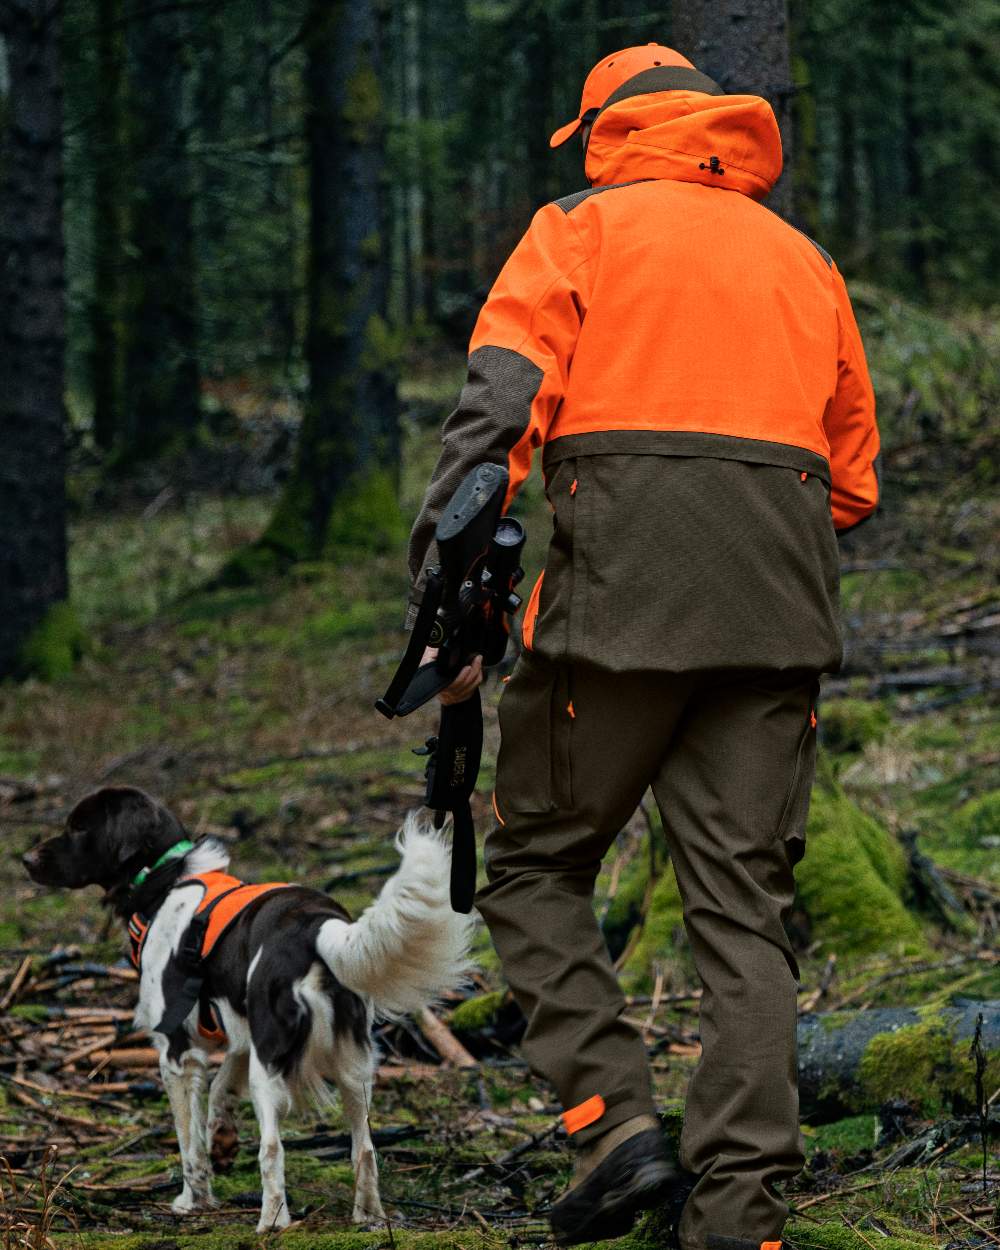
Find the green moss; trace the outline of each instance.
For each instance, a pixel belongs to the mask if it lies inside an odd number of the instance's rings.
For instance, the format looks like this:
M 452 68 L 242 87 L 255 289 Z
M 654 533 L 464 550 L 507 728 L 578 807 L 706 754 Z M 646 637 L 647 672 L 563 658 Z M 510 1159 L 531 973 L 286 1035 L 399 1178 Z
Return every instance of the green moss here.
M 995 849 L 1000 847 L 1000 788 L 971 800 L 965 804 L 955 813 L 953 824 L 956 835 L 968 846 L 978 846 L 987 838 L 998 839 Z
M 877 951 L 916 954 L 926 951 L 926 941 L 917 919 L 906 909 L 902 897 L 906 873 L 905 855 L 890 834 L 864 813 L 832 782 L 814 788 L 807 833 L 807 854 L 797 870 L 798 897 L 811 922 L 813 939 L 826 951 L 835 951 L 839 956 L 866 955 Z
M 834 753 L 856 752 L 862 750 L 867 743 L 881 741 L 889 727 L 891 720 L 888 710 L 880 703 L 857 699 L 840 699 L 824 703 L 822 710 L 822 740 L 825 748 Z
M 862 1103 L 874 1106 L 889 1099 L 901 1098 L 921 1109 L 924 1114 L 932 1117 L 954 1103 L 974 1104 L 975 1076 L 968 1041 L 955 1041 L 950 1024 L 936 1012 L 930 1011 L 922 1021 L 873 1038 L 863 1054 L 859 1069 L 859 1081 Z M 985 1084 L 992 1090 L 1000 1080 L 1000 1049 L 989 1054 Z
M 22 646 L 19 665 L 25 674 L 41 677 L 44 681 L 55 681 L 69 674 L 84 651 L 84 635 L 73 607 L 67 601 L 53 604 Z
M 668 863 L 654 886 L 641 936 L 622 970 L 622 985 L 629 992 L 648 992 L 654 975 L 654 965 L 666 961 L 681 963 L 688 974 L 691 970 L 691 959 L 684 934 L 683 909 L 675 874 L 672 865 Z
M 845 1118 L 838 1121 L 818 1127 L 810 1132 L 808 1143 L 810 1152 L 820 1150 L 837 1153 L 844 1156 L 854 1155 L 866 1149 L 871 1149 L 875 1144 L 878 1127 L 877 1116 L 870 1114 L 864 1114 Z
M 864 1236 L 843 1223 L 834 1221 L 818 1224 L 811 1221 L 797 1220 L 793 1218 L 786 1227 L 784 1235 L 789 1243 L 805 1250 L 870 1250 L 873 1243 L 871 1232 L 866 1232 Z M 879 1250 L 928 1250 L 939 1243 L 930 1237 L 909 1231 L 899 1236 L 878 1235 Z
M 450 1013 L 449 1024 L 456 1031 L 473 1031 L 491 1023 L 498 1013 L 506 998 L 506 990 L 499 990 L 471 998 L 460 1004 Z
M 42 1023 L 48 1019 L 48 1010 L 44 1005 L 34 1004 L 17 1004 L 9 1009 L 9 1015 L 34 1023 Z
M 399 506 L 395 479 L 389 469 L 376 469 L 361 474 L 343 491 L 333 509 L 326 531 L 325 550 L 330 553 L 342 553 L 346 550 L 366 552 L 391 550 L 405 542 L 407 531 Z

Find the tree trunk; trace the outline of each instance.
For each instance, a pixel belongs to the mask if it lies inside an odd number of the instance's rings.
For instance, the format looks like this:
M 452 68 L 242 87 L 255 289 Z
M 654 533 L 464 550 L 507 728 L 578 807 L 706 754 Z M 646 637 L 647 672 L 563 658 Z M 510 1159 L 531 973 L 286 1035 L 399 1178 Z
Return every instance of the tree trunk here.
M 23 665 L 25 644 L 53 607 L 67 598 L 64 411 L 65 285 L 62 216 L 62 90 L 60 48 L 61 0 L 5 0 L 0 7 L 0 34 L 6 43 L 9 83 L 0 153 L 0 389 L 0 679 L 18 672 Z
M 926 295 L 927 283 L 928 249 L 923 233 L 923 224 L 926 219 L 924 207 L 923 145 L 924 139 L 922 122 L 918 112 L 916 74 L 913 56 L 907 53 L 902 64 L 903 115 L 904 119 L 903 136 L 905 179 L 905 200 L 908 215 L 905 260 L 909 281 L 920 296 Z M 879 176 L 876 169 L 872 175 Z
M 680 0 L 673 8 L 673 37 L 675 46 L 701 70 L 720 84 L 728 93 L 761 95 L 771 102 L 780 126 L 785 162 L 785 173 L 768 199 L 769 206 L 787 218 L 792 214 L 792 100 L 794 92 L 790 73 L 788 24 L 786 0 Z
M 196 76 L 195 103 L 200 153 L 197 174 L 197 195 L 194 201 L 197 245 L 202 283 L 198 299 L 199 316 L 204 319 L 199 326 L 197 344 L 201 348 L 225 345 L 233 341 L 234 321 L 230 298 L 211 301 L 211 315 L 205 317 L 211 294 L 219 289 L 230 290 L 229 279 L 236 276 L 229 241 L 229 215 L 226 200 L 226 178 L 220 154 L 225 137 L 225 122 L 228 82 L 226 14 L 222 5 L 208 7 L 199 21 L 200 43 Z M 208 370 L 217 375 L 223 351 L 208 351 L 204 359 Z M 267 91 L 266 81 L 256 87 L 255 95 Z M 210 274 L 216 281 L 204 284 Z
M 307 351 L 311 383 L 293 471 L 269 527 L 252 553 L 245 553 L 229 571 L 239 577 L 303 558 L 315 558 L 338 546 L 370 547 L 401 535 L 396 496 L 400 444 L 391 340 L 385 319 L 387 284 L 385 217 L 383 209 L 384 113 L 380 81 L 381 11 L 375 0 L 311 0 L 307 39 L 308 134 L 311 205 Z
M 857 178 L 857 121 L 853 105 L 851 91 L 847 90 L 837 111 L 838 125 L 836 217 L 838 251 L 845 260 L 853 255 L 857 248 L 858 232 L 859 200 Z
M 122 306 L 123 240 L 126 221 L 122 172 L 124 125 L 122 101 L 122 75 L 124 52 L 121 0 L 98 0 L 97 66 L 95 132 L 94 219 L 94 290 L 92 310 L 93 354 L 91 364 L 94 412 L 93 428 L 96 444 L 106 451 L 112 447 L 119 432 L 123 407 L 123 310 Z
M 191 178 L 182 119 L 186 80 L 184 12 L 173 5 L 135 10 L 126 35 L 128 44 L 131 202 L 130 207 L 131 258 L 128 281 L 123 454 L 130 459 L 154 456 L 170 443 L 190 436 L 199 418 L 196 296 Z

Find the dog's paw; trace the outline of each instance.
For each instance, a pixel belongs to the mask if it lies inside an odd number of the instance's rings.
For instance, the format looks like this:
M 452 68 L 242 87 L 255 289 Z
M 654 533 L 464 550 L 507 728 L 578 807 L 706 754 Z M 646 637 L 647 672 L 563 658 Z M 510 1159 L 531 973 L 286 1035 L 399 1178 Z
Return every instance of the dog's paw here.
M 239 1151 L 239 1139 L 235 1124 L 231 1121 L 217 1123 L 210 1130 L 209 1150 L 213 1173 L 225 1173 L 232 1169 Z
M 260 1219 L 256 1230 L 258 1234 L 280 1231 L 288 1227 L 291 1223 L 291 1219 L 286 1202 L 282 1202 L 279 1208 L 275 1211 L 262 1211 Z
M 354 1224 L 360 1230 L 371 1232 L 382 1231 L 388 1229 L 388 1223 L 385 1217 L 371 1217 L 367 1215 L 358 1216 L 356 1213 L 352 1218 Z
M 376 1206 L 367 1206 L 355 1205 L 352 1214 L 352 1222 L 369 1230 L 383 1229 L 387 1227 L 387 1219 L 380 1203 Z
M 171 1210 L 178 1215 L 184 1215 L 199 1211 L 209 1210 L 218 1206 L 220 1202 L 210 1193 L 196 1194 L 186 1187 L 171 1204 Z

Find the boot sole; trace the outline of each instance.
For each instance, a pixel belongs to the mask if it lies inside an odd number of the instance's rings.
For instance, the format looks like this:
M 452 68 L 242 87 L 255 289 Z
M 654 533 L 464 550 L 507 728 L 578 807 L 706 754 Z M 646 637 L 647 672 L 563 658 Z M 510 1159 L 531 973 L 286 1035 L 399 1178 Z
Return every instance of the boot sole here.
M 671 1164 L 663 1160 L 653 1160 L 640 1165 L 625 1182 L 611 1187 L 604 1191 L 587 1214 L 569 1225 L 558 1226 L 550 1219 L 554 1241 L 561 1246 L 570 1246 L 620 1237 L 630 1232 L 639 1211 L 658 1206 L 667 1200 L 678 1179 L 676 1171 Z

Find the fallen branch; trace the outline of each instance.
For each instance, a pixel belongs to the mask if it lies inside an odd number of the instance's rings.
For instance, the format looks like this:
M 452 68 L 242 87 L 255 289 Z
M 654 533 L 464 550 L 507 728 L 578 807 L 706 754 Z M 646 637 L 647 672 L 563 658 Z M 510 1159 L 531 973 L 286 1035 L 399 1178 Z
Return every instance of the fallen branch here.
M 445 1024 L 428 1008 L 424 1008 L 417 1017 L 417 1022 L 422 1033 L 445 1062 L 462 1069 L 477 1068 L 479 1063 L 455 1037 Z

